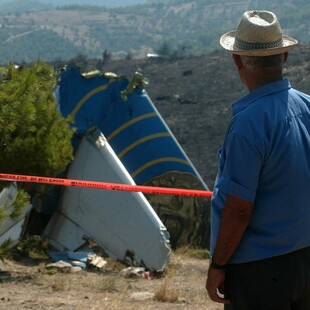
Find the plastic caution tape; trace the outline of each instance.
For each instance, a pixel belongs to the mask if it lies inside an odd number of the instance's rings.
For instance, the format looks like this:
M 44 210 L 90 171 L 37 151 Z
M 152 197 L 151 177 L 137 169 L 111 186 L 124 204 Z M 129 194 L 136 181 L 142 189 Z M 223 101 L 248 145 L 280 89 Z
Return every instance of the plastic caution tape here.
M 91 181 L 83 180 L 66 179 L 35 176 L 22 175 L 8 174 L 0 174 L 0 180 L 7 181 L 25 182 L 34 183 L 39 183 L 55 185 L 76 187 L 93 188 L 105 190 L 121 191 L 134 192 L 140 192 L 152 194 L 159 194 L 176 195 L 183 196 L 206 197 L 212 197 L 212 191 L 186 189 L 172 188 L 158 187 L 144 186 L 123 184 Z

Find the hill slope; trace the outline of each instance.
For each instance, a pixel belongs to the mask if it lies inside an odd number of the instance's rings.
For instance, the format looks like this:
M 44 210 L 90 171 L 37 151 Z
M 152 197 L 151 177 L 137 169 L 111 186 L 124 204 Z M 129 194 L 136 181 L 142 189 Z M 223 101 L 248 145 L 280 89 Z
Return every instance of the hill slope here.
M 229 54 L 225 52 L 218 52 L 209 55 L 180 60 L 164 60 L 159 62 L 155 60 L 129 60 L 111 61 L 104 65 L 103 70 L 126 75 L 130 77 L 139 67 L 150 81 L 147 91 L 155 105 L 209 187 L 212 189 L 217 170 L 216 155 L 217 151 L 221 146 L 227 124 L 231 117 L 231 104 L 247 93 L 246 88 L 240 82 Z M 293 86 L 309 94 L 310 84 L 310 46 L 302 46 L 290 52 L 284 75 L 289 78 Z
M 38 12 L 33 6 L 36 1 L 30 1 L 25 3 L 32 3 L 27 12 L 23 13 L 3 15 L 6 10 L 3 3 L 0 7 L 0 37 L 2 42 L 0 52 L 0 63 L 13 62 L 30 62 L 39 59 L 49 61 L 57 59 L 68 59 L 82 53 L 88 57 L 100 57 L 105 50 L 117 58 L 134 57 L 144 57 L 149 52 L 158 51 L 177 54 L 182 56 L 203 54 L 219 48 L 218 39 L 221 34 L 234 28 L 243 12 L 248 9 L 271 9 L 279 16 L 284 32 L 295 37 L 303 44 L 309 43 L 310 35 L 310 2 L 305 0 L 291 1 L 284 1 L 276 0 L 272 2 L 266 0 L 260 1 L 254 0 L 239 2 L 209 0 L 207 4 L 204 0 L 181 0 L 170 2 L 161 3 L 161 2 L 116 9 L 106 9 L 102 7 L 88 6 L 69 6 L 57 9 L 42 8 Z

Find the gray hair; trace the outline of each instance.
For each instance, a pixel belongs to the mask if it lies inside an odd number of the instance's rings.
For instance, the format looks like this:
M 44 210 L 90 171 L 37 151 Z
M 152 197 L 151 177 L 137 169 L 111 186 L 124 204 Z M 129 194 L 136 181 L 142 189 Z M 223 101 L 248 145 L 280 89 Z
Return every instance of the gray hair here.
M 281 69 L 282 68 L 285 61 L 284 54 L 277 54 L 279 55 L 263 56 L 241 56 L 241 59 L 243 64 L 248 70 L 255 71 L 263 69 L 272 68 L 277 68 Z

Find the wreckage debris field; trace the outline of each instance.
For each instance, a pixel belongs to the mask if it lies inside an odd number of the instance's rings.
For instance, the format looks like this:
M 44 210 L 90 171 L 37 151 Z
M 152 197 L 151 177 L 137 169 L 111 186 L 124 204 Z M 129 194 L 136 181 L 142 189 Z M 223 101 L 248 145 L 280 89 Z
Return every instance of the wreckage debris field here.
M 0 309 L 12 310 L 37 309 L 61 309 L 65 310 L 104 309 L 197 309 L 220 310 L 223 306 L 210 302 L 204 289 L 209 260 L 205 257 L 201 258 L 194 257 L 180 249 L 173 252 L 169 264 L 160 278 L 143 272 L 137 276 L 127 277 L 121 272 L 128 267 L 108 259 L 103 269 L 89 268 L 75 272 L 69 268 L 63 270 L 56 268 L 45 268 L 51 261 L 48 257 L 32 259 L 26 256 L 20 256 L 0 262 Z M 227 53 L 217 52 L 211 55 L 185 59 L 174 59 L 156 60 L 152 59 L 136 60 L 110 61 L 104 64 L 103 71 L 112 72 L 130 78 L 139 68 L 151 82 L 147 87 L 148 94 L 180 144 L 208 186 L 212 191 L 216 172 L 216 152 L 220 148 L 227 124 L 231 116 L 231 104 L 241 96 L 247 93 L 245 88 L 239 81 L 230 57 Z M 291 53 L 285 73 L 293 86 L 305 92 L 309 92 L 310 86 L 309 46 L 304 46 Z

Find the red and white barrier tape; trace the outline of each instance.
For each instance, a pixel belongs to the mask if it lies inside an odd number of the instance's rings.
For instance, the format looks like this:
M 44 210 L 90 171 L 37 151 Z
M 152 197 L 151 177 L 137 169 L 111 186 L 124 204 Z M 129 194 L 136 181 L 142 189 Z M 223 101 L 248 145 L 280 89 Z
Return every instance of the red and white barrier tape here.
M 25 182 L 32 183 L 38 183 L 55 185 L 76 187 L 93 188 L 107 190 L 119 191 L 136 192 L 140 192 L 154 194 L 158 194 L 177 195 L 181 196 L 204 197 L 212 197 L 212 192 L 205 190 L 196 190 L 190 189 L 170 188 L 160 187 L 144 186 L 123 184 L 81 180 L 55 178 L 23 175 L 7 174 L 0 173 L 0 180 L 7 181 Z

